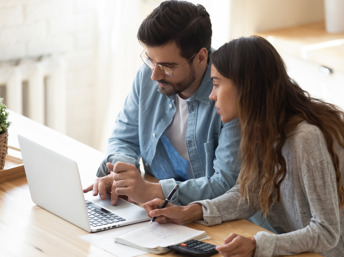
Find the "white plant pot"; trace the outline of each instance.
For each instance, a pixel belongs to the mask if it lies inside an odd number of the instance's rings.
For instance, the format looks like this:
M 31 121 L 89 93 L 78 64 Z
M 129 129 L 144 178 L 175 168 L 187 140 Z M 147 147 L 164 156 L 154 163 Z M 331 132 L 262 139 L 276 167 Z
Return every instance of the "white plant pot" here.
M 326 30 L 330 33 L 344 33 L 344 0 L 326 0 L 324 1 L 325 7 Z

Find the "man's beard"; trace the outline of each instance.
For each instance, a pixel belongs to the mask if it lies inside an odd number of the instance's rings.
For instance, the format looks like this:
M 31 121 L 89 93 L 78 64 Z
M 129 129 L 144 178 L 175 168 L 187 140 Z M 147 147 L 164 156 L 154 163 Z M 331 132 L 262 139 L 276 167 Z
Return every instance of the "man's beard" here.
M 195 75 L 195 71 L 193 66 L 190 66 L 191 68 L 189 76 L 184 80 L 180 82 L 174 83 L 170 83 L 164 80 L 160 80 L 156 82 L 162 83 L 168 85 L 168 86 L 163 88 L 161 87 L 158 88 L 159 92 L 167 96 L 172 96 L 180 93 L 184 91 L 190 87 L 192 83 L 196 80 Z

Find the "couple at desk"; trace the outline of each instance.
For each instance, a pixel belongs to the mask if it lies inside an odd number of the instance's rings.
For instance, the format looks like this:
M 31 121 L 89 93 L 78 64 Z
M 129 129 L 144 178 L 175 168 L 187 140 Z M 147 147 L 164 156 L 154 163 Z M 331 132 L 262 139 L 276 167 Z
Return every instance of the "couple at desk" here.
M 83 191 L 98 194 L 102 200 L 109 196 L 115 205 L 120 194 L 133 201 L 143 203 L 150 216 L 157 216 L 156 222 L 170 221 L 180 223 L 202 219 L 209 225 L 240 218 L 248 218 L 259 211 L 266 215 L 268 222 L 262 225 L 283 235 L 261 232 L 251 238 L 230 234 L 222 246 L 218 246 L 218 251 L 225 256 L 271 256 L 312 251 L 320 252 L 325 256 L 340 256 L 344 251 L 343 231 L 344 215 L 341 210 L 344 204 L 343 172 L 344 166 L 344 114 L 335 107 L 312 98 L 288 77 L 282 59 L 270 43 L 259 37 L 242 38 L 229 42 L 215 51 L 211 48 L 211 24 L 209 15 L 203 6 L 181 1 L 164 1 L 144 20 L 138 31 L 138 39 L 146 47 L 140 56 L 144 64 L 139 70 L 122 112 L 118 115 L 113 133 L 109 140 L 108 155 L 99 168 L 96 182 Z M 156 210 L 176 183 L 180 188 L 170 201 L 187 207 L 171 205 L 167 208 Z M 145 172 L 159 179 L 159 183 L 145 181 L 139 172 L 139 161 L 142 157 Z M 261 216 L 256 214 L 251 220 L 262 226 Z

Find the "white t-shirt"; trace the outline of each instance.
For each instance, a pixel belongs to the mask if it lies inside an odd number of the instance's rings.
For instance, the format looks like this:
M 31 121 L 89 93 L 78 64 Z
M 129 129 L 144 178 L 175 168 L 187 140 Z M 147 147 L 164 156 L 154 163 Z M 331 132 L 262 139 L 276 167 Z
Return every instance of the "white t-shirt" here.
M 189 162 L 188 169 L 188 178 L 192 178 L 193 176 L 191 172 L 190 160 L 188 154 L 186 144 L 186 134 L 188 119 L 188 109 L 187 100 L 183 99 L 176 95 L 176 112 L 173 120 L 171 124 L 165 132 L 166 135 L 175 149 L 180 155 L 182 157 Z

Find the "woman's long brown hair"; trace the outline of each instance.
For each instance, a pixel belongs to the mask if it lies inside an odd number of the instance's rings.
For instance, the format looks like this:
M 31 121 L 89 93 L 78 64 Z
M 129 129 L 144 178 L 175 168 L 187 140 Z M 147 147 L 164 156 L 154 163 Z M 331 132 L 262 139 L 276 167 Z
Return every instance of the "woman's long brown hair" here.
M 272 204 L 280 199 L 280 186 L 285 177 L 287 172 L 285 159 L 282 155 L 282 148 L 288 136 L 301 121 L 305 120 L 319 128 L 322 132 L 326 141 L 328 150 L 332 159 L 336 175 L 337 188 L 340 210 L 344 205 L 344 194 L 343 179 L 341 174 L 338 156 L 335 151 L 334 145 L 336 140 L 340 146 L 344 147 L 344 113 L 335 106 L 313 98 L 288 76 L 283 60 L 273 46 L 266 39 L 256 36 L 235 39 L 221 47 L 211 55 L 212 62 L 221 75 L 232 80 L 238 91 L 237 109 L 241 127 L 242 140 L 240 146 L 242 165 L 238 180 L 240 184 L 241 196 L 247 198 L 249 202 L 252 195 L 257 193 L 262 212 L 266 215 Z

